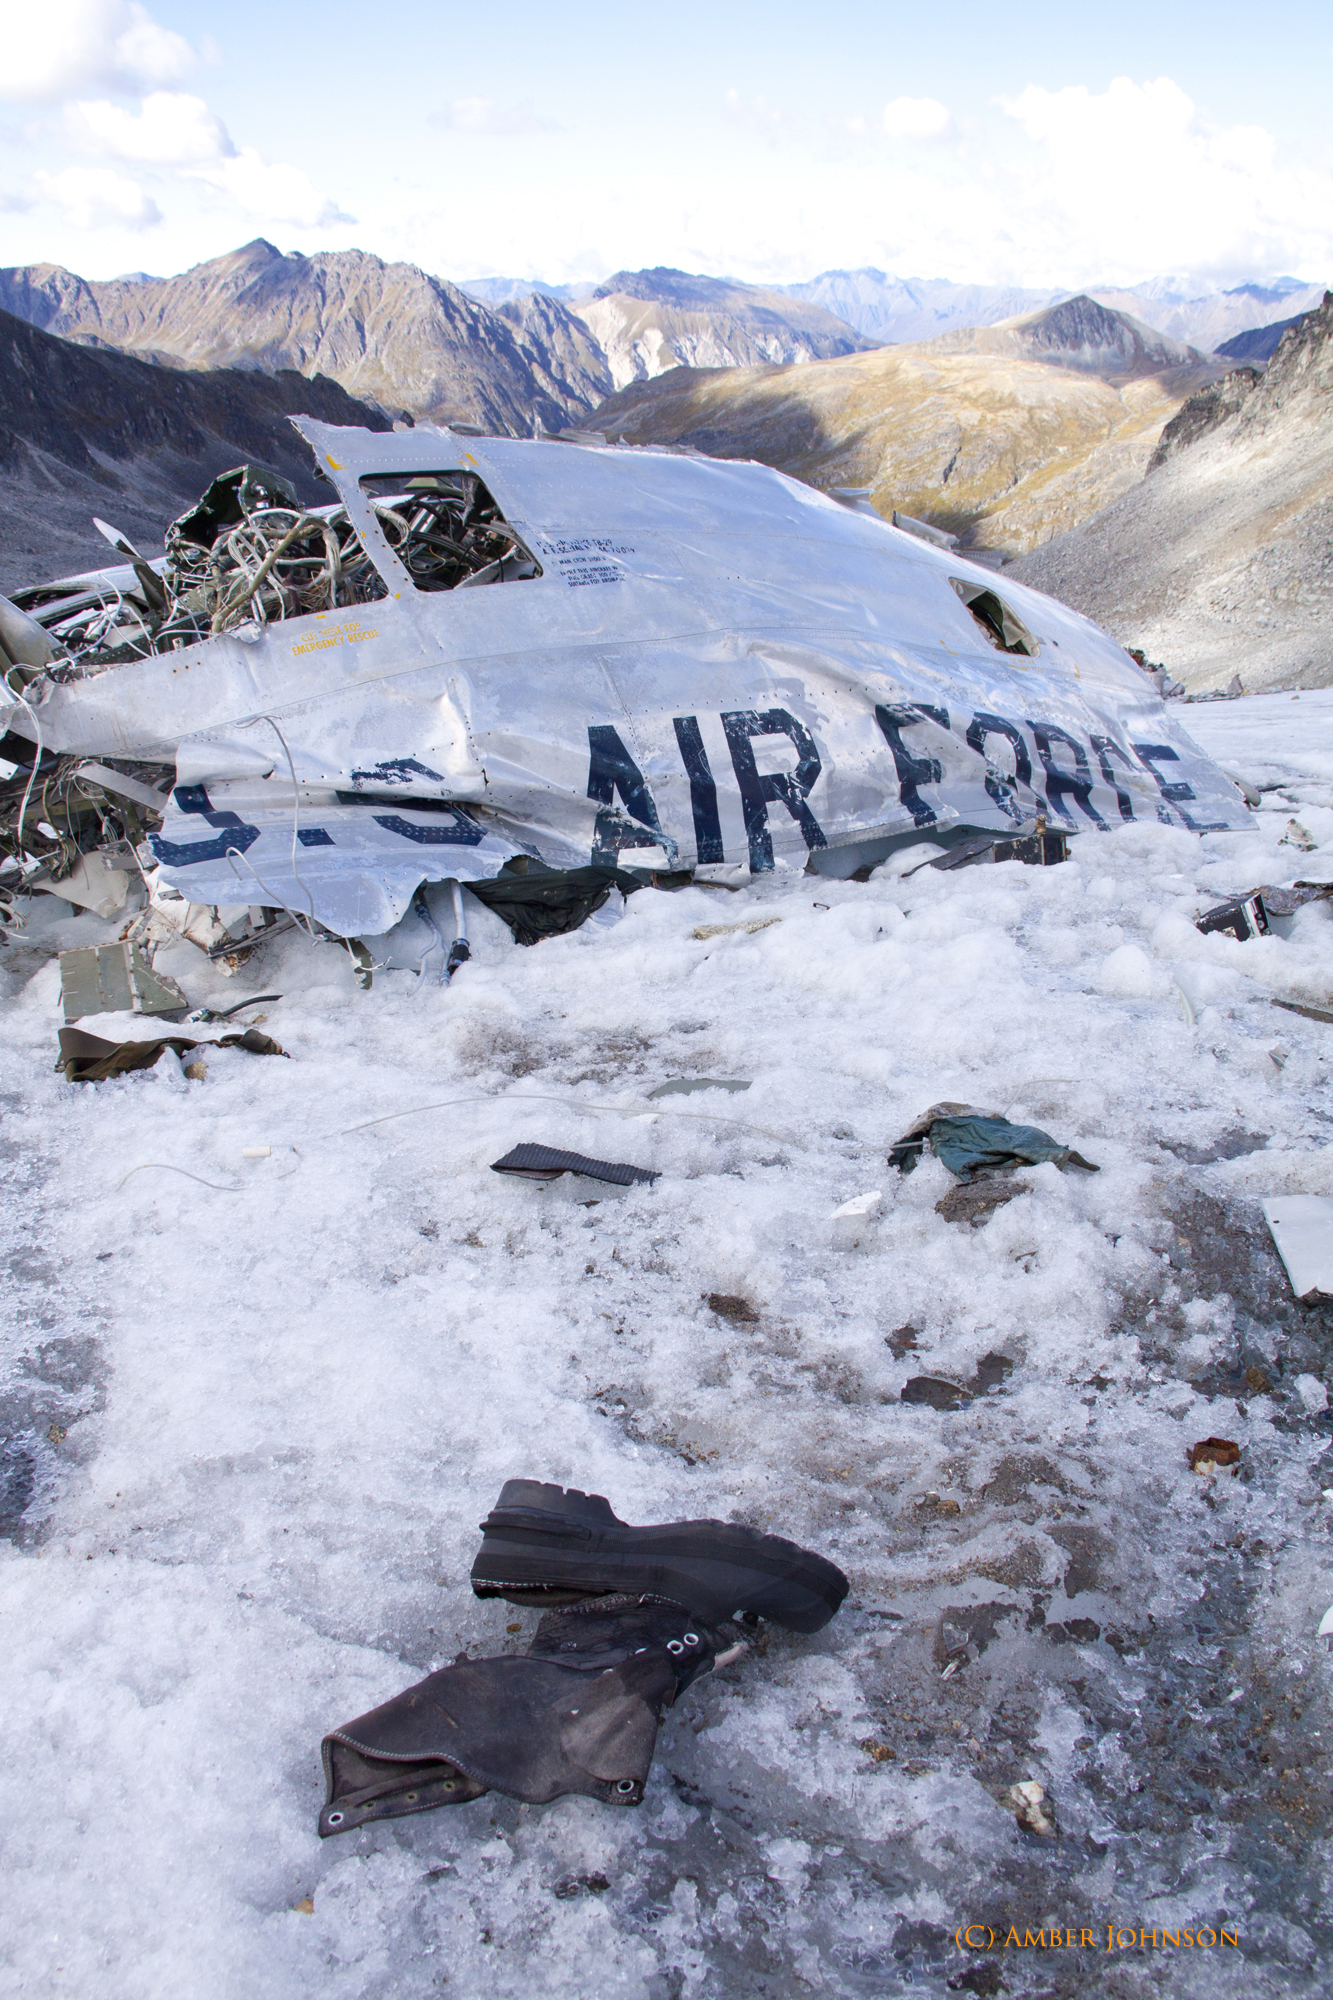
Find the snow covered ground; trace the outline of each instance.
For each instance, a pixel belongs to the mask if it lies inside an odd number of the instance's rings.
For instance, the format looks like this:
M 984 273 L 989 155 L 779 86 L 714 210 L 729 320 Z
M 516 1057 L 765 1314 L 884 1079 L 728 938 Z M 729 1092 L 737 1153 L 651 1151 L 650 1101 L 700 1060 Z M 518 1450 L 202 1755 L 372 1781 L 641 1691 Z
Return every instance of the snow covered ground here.
M 174 1062 L 93 1088 L 55 1074 L 58 949 L 116 932 L 47 900 L 5 956 L 0 1073 L 9 1269 L 3 1509 L 5 1995 L 193 1996 L 714 1996 L 939 1992 L 1220 1996 L 1326 1991 L 1329 1662 L 1314 1631 L 1333 1594 L 1329 1313 L 1295 1304 L 1258 1213 L 1263 1195 L 1333 1192 L 1333 1029 L 1270 1003 L 1333 1005 L 1333 916 L 1310 907 L 1266 941 L 1200 936 L 1191 918 L 1226 893 L 1333 871 L 1333 692 L 1191 707 L 1185 721 L 1206 749 L 1269 790 L 1255 832 L 1199 837 L 1153 824 L 1079 837 L 1070 863 L 834 883 L 788 872 L 744 889 L 637 894 L 620 922 L 524 950 L 474 905 L 475 957 L 449 989 L 386 971 L 362 994 L 339 950 L 277 942 L 228 981 L 187 944 L 158 954 L 199 1005 L 281 992 L 261 1013 L 292 1061 L 213 1050 L 199 1082 Z M 774 1527 L 834 1557 L 853 1581 L 841 1616 L 812 1639 L 773 1631 L 669 1715 L 643 1807 L 481 1801 L 321 1844 L 319 1737 L 455 1655 L 523 1647 L 533 1618 L 469 1593 L 477 1522 L 515 1473 L 598 1490 L 636 1521 L 719 1514 Z M 960 1099 L 1041 1125 L 1101 1165 L 1096 1176 L 1032 1169 L 1027 1192 L 974 1232 L 935 1213 L 949 1179 L 936 1160 L 901 1180 L 884 1161 L 893 1138 L 938 1099 Z M 625 1194 L 566 1179 L 545 1189 L 487 1171 L 520 1139 L 653 1166 L 662 1178 Z M 969 1379 L 987 1354 L 1012 1368 L 955 1414 L 899 1401 L 909 1375 Z M 873 1188 L 885 1196 L 876 1238 L 859 1252 L 831 1249 L 833 1208 Z M 1003 1795 L 1029 1778 L 1045 1786 L 1059 1838 L 1021 1831 Z M 1187 1448 L 1213 1434 L 1243 1446 L 1238 1476 L 1193 1474 Z M 750 1090 L 645 1100 L 657 1083 L 683 1075 L 750 1079 Z M 1153 1946 L 1178 1927 L 1239 1932 L 1239 1945 Z M 718 1291 L 751 1299 L 757 1323 L 729 1323 L 705 1302 Z M 768 928 L 696 940 L 694 927 L 764 918 Z M 1320 851 L 1280 844 L 1295 817 Z

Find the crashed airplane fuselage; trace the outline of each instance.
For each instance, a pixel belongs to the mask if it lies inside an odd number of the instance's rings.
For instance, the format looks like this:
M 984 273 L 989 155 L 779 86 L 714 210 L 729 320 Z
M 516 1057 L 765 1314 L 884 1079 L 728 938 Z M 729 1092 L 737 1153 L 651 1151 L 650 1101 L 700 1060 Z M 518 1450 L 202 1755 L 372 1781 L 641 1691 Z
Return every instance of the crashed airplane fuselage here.
M 420 882 L 488 877 L 519 853 L 562 869 L 592 865 L 672 872 L 821 866 L 839 872 L 892 837 L 960 826 L 1007 831 L 1040 815 L 1071 830 L 1102 831 L 1147 818 L 1200 830 L 1250 824 L 1239 793 L 1182 731 L 1151 684 L 1115 642 L 1070 609 L 762 466 L 646 449 L 474 437 L 426 426 L 385 435 L 300 420 L 385 590 L 371 601 L 246 625 L 78 678 L 38 677 L 8 724 L 53 751 L 160 764 L 175 759 L 176 781 L 160 830 L 149 837 L 164 879 L 193 904 L 280 904 L 344 936 L 384 933 L 405 913 Z M 449 474 L 483 481 L 523 560 L 466 576 L 463 587 L 422 586 L 392 547 L 375 496 Z

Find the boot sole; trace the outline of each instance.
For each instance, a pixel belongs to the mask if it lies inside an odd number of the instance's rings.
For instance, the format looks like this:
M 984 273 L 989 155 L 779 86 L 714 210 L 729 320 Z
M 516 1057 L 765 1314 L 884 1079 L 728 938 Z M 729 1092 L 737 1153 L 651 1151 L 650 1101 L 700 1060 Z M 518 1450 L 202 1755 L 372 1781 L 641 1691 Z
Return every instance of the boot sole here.
M 500 1597 L 518 1605 L 553 1604 L 611 1593 L 649 1593 L 681 1604 L 713 1624 L 740 1613 L 754 1613 L 803 1633 L 817 1632 L 833 1617 L 848 1592 L 848 1580 L 833 1563 L 785 1539 L 732 1523 L 700 1521 L 639 1528 L 619 1521 L 603 1497 L 536 1481 L 510 1480 L 504 1485 L 498 1505 L 483 1524 L 483 1545 L 470 1574 L 477 1597 Z

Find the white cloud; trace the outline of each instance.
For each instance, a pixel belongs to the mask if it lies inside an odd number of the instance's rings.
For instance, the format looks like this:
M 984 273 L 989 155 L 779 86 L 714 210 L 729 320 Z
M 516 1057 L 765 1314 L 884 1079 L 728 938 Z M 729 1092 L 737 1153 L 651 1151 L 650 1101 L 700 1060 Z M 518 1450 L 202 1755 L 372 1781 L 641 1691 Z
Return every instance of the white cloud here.
M 438 120 L 451 129 L 488 136 L 505 137 L 558 130 L 552 121 L 541 116 L 529 102 L 506 106 L 493 99 L 477 97 L 455 99 Z
M 199 97 L 177 92 L 154 92 L 144 99 L 136 113 L 108 101 L 82 101 L 67 107 L 65 122 L 68 135 L 85 149 L 122 161 L 170 169 L 204 184 L 236 203 L 249 217 L 268 223 L 316 230 L 350 218 L 316 188 L 303 170 L 287 164 L 267 162 L 254 148 L 237 148 L 223 123 Z
M 942 137 L 950 126 L 950 114 L 946 106 L 935 99 L 900 96 L 886 105 L 882 115 L 883 130 L 891 136 L 899 139 L 923 140 Z
M 747 97 L 734 87 L 724 93 L 724 106 L 730 121 L 761 131 L 770 131 L 784 124 L 784 112 L 761 95 Z
M 158 24 L 137 0 L 5 0 L 0 0 L 0 35 L 3 39 L 3 60 L 0 64 L 0 98 L 21 102 L 56 101 L 88 87 L 110 90 L 140 89 L 180 81 L 198 59 L 184 37 Z
M 1044 228 L 1051 246 L 1085 268 L 1090 252 L 1113 274 L 1185 268 L 1204 273 L 1260 272 L 1321 262 L 1333 247 L 1333 177 L 1323 170 L 1283 166 L 1274 136 L 1257 126 L 1218 127 L 1206 119 L 1179 85 L 1165 77 L 1139 84 L 1121 76 L 1099 94 L 1080 84 L 1053 91 L 1034 85 L 1000 104 L 1035 149 L 1035 156 L 1019 164 L 1015 221 L 1030 241 Z
M 104 153 L 125 161 L 186 168 L 234 157 L 236 150 L 223 124 L 201 98 L 180 92 L 155 92 L 143 100 L 137 114 L 107 101 L 79 101 L 66 107 L 64 124 L 71 140 L 85 150 Z
M 77 230 L 92 231 L 111 227 L 138 231 L 152 227 L 162 220 L 157 204 L 136 182 L 107 168 L 69 167 L 54 175 L 40 171 L 33 176 L 36 194 L 59 209 L 64 220 Z
M 254 148 L 244 147 L 212 166 L 193 169 L 195 175 L 229 197 L 250 216 L 267 222 L 284 223 L 303 229 L 320 229 L 356 220 L 316 188 L 304 171 L 288 164 L 265 161 Z

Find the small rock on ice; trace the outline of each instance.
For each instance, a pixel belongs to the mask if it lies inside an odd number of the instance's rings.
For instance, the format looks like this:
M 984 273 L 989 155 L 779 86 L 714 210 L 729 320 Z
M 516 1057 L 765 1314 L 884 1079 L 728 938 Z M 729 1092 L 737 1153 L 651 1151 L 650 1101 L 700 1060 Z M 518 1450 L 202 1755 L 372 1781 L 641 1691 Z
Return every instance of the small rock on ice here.
M 1326 1386 L 1318 1377 L 1309 1373 L 1302 1373 L 1295 1378 L 1294 1386 L 1306 1411 L 1313 1416 L 1327 1409 L 1329 1400 Z

